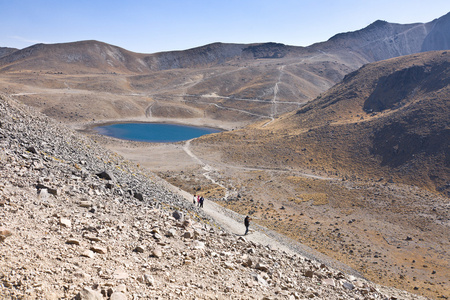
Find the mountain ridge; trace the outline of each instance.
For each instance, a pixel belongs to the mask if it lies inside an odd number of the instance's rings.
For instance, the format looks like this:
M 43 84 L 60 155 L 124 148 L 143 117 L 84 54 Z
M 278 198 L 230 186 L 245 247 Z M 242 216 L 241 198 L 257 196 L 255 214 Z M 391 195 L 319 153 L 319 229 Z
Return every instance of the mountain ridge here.
M 72 52 L 73 57 L 60 57 L 60 63 L 81 62 L 85 59 L 89 62 L 93 56 L 79 54 L 80 50 L 91 52 L 96 47 L 105 62 L 93 64 L 104 71 L 111 71 L 115 68 L 119 71 L 127 71 L 133 73 L 143 73 L 155 70 L 163 70 L 204 66 L 220 65 L 236 58 L 244 59 L 277 58 L 288 56 L 296 56 L 314 51 L 340 51 L 350 48 L 370 62 L 381 60 L 398 56 L 407 55 L 426 50 L 444 50 L 448 48 L 449 30 L 444 30 L 450 21 L 450 13 L 427 23 L 399 24 L 378 20 L 362 29 L 350 32 L 336 34 L 327 41 L 313 44 L 307 47 L 291 46 L 275 43 L 236 44 L 222 43 L 214 43 L 185 50 L 160 52 L 149 54 L 131 52 L 123 48 L 97 41 L 89 40 L 69 43 L 47 44 L 37 44 L 23 49 L 0 55 L 0 66 L 11 64 L 22 58 L 30 58 L 33 52 L 41 50 L 56 53 L 59 47 L 67 46 L 68 52 Z M 436 44 L 436 40 L 445 36 L 443 44 Z M 369 50 L 365 44 L 367 40 L 371 40 Z M 433 36 L 426 38 L 431 31 Z M 82 48 L 77 52 L 75 46 Z M 259 53 L 254 51 L 259 48 Z M 440 37 L 432 37 L 436 34 Z

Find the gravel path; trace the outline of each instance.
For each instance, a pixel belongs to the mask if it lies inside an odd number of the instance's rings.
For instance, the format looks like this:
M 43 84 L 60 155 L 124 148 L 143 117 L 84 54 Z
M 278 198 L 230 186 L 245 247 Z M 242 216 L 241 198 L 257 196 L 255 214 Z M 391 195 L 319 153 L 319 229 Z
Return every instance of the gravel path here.
M 359 277 L 363 277 L 361 274 L 348 266 L 325 255 L 320 253 L 309 247 L 257 224 L 251 223 L 249 234 L 244 237 L 248 240 L 270 247 L 271 249 L 283 251 L 291 255 L 296 254 L 311 260 L 317 261 L 324 264 L 340 270 L 346 273 Z M 225 208 L 214 202 L 205 200 L 203 212 L 212 219 L 225 230 L 237 236 L 244 236 L 245 229 L 243 222 L 245 216 Z M 181 196 L 188 202 L 192 204 L 193 195 L 159 178 L 158 183 L 164 185 L 168 190 Z

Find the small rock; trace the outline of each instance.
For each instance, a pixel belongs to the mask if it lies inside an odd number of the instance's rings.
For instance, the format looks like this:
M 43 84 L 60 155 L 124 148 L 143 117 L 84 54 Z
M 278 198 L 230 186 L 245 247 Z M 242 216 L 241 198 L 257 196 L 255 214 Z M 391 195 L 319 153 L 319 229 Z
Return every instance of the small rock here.
M 70 228 L 71 226 L 72 225 L 70 220 L 66 218 L 60 218 L 59 223 L 60 225 L 65 227 Z
M 255 267 L 256 269 L 261 271 L 266 272 L 268 271 L 268 267 L 265 264 L 261 263 L 257 263 Z
M 224 262 L 224 264 L 225 268 L 230 270 L 234 270 L 235 268 L 234 264 L 230 262 Z
M 256 273 L 251 273 L 253 274 L 249 274 L 253 277 L 254 281 L 258 282 L 260 285 L 264 286 L 268 286 L 268 284 L 266 280 L 260 275 Z
M 97 246 L 93 246 L 89 249 L 92 251 L 96 253 L 102 254 L 106 254 L 107 253 L 107 249 L 102 247 Z
M 251 267 L 253 263 L 253 261 L 248 256 L 244 256 L 242 260 L 242 265 L 246 267 Z
M 314 272 L 310 270 L 306 270 L 308 271 L 305 271 L 304 276 L 310 278 L 312 278 L 314 274 Z
M 135 198 L 140 201 L 144 201 L 144 197 L 142 193 L 136 193 L 138 192 L 134 193 L 134 198 Z
M 127 289 L 125 284 L 119 284 L 114 290 L 115 292 L 119 292 L 126 293 Z
M 92 258 L 95 256 L 94 252 L 90 250 L 87 250 L 83 252 L 82 251 L 81 256 L 85 257 Z
M 162 255 L 162 251 L 160 247 L 155 247 L 152 251 L 152 256 L 158 258 L 162 257 L 163 253 Z
M 9 229 L 2 227 L 0 227 L 0 242 L 2 242 L 8 237 L 12 235 L 11 231 Z
M 103 241 L 99 238 L 94 236 L 88 235 L 84 235 L 84 239 L 85 238 L 91 241 L 97 242 L 101 242 Z
M 186 231 L 183 235 L 184 238 L 191 239 L 194 237 L 194 233 L 190 231 Z
M 67 241 L 66 239 L 66 244 L 69 244 L 80 245 L 80 241 L 76 239 L 68 239 Z
M 183 225 L 181 225 L 185 228 L 189 228 L 192 224 L 193 223 L 189 220 L 185 220 L 184 222 L 183 220 Z
M 37 151 L 35 147 L 31 146 L 29 147 L 27 147 L 26 150 L 31 153 L 36 154 L 37 154 Z
M 170 237 L 176 237 L 177 235 L 177 233 L 175 229 L 173 228 L 169 229 L 167 232 L 167 236 Z
M 173 212 L 172 216 L 177 220 L 179 220 L 183 219 L 183 213 L 177 210 Z
M 145 249 L 145 246 L 138 245 L 133 251 L 139 253 L 144 253 Z
M 111 294 L 110 300 L 127 300 L 127 298 L 124 293 L 120 292 L 115 292 Z
M 346 281 L 342 283 L 343 287 L 349 290 L 353 290 L 355 288 L 353 284 L 347 281 Z
M 101 172 L 96 174 L 99 178 L 107 180 L 113 180 L 113 176 L 109 173 L 105 171 L 103 171 Z
M 88 201 L 81 201 L 79 204 L 80 207 L 85 208 L 90 208 L 92 206 L 92 202 Z
M 101 293 L 97 291 L 95 291 L 89 288 L 85 287 L 78 293 L 75 299 L 78 300 L 103 300 L 103 297 Z
M 138 277 L 138 281 L 142 283 L 144 283 L 149 286 L 155 286 L 155 282 L 153 277 L 151 275 L 145 274 L 142 276 Z
M 128 278 L 128 273 L 126 273 L 126 271 L 120 268 L 118 268 L 118 270 L 117 268 L 113 274 L 114 279 L 124 279 Z
M 333 278 L 327 278 L 322 280 L 322 284 L 325 285 L 335 286 L 335 282 Z
M 204 243 L 197 240 L 195 240 L 192 244 L 193 249 L 200 250 L 205 248 L 205 244 Z
M 47 199 L 49 194 L 47 189 L 42 189 L 38 190 L 38 195 L 39 199 L 43 200 Z

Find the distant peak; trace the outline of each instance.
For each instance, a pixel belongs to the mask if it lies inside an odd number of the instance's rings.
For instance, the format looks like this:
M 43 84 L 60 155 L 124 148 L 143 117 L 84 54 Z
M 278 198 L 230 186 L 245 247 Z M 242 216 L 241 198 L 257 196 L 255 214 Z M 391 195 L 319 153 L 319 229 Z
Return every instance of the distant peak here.
M 366 27 L 368 28 L 372 28 L 381 27 L 387 24 L 388 24 L 388 22 L 383 20 L 377 20 L 368 26 Z

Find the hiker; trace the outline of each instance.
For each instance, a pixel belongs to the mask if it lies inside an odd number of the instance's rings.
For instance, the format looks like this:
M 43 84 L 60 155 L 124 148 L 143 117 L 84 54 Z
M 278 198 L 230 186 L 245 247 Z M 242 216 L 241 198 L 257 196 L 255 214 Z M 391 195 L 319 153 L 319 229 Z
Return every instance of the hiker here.
M 246 216 L 244 220 L 244 224 L 246 228 L 245 234 L 243 235 L 247 235 L 249 228 L 251 218 L 248 216 Z
M 197 195 L 197 203 L 199 207 L 200 205 L 200 195 Z
M 204 198 L 202 195 L 200 198 L 200 200 L 199 204 L 201 208 L 203 208 Z
M 196 194 L 194 194 L 193 199 L 193 203 L 195 206 L 197 198 Z

